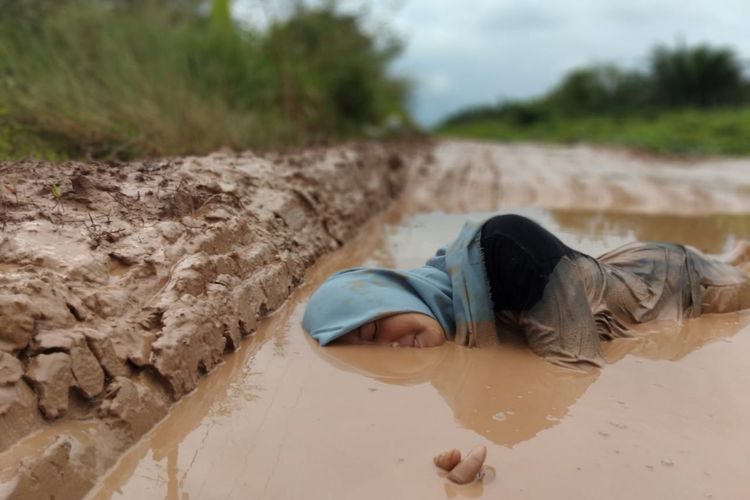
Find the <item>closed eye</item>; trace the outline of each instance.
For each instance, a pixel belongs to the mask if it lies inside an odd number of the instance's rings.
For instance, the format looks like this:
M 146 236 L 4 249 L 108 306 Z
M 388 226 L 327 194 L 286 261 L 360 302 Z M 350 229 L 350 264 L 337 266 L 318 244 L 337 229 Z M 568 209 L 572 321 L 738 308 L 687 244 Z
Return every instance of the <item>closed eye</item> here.
M 359 333 L 359 337 L 361 341 L 368 343 L 375 342 L 378 336 L 378 325 L 377 321 L 372 321 L 374 322 L 367 323 L 358 328 Z

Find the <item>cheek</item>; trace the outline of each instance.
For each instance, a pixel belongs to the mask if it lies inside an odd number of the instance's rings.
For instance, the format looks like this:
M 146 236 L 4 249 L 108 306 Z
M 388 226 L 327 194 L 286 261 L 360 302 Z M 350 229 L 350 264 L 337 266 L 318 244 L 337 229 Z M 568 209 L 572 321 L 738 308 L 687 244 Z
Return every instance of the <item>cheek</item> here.
M 444 334 L 440 331 L 436 329 L 431 329 L 424 333 L 421 339 L 423 344 L 426 346 L 432 347 L 439 346 L 445 343 L 445 338 Z

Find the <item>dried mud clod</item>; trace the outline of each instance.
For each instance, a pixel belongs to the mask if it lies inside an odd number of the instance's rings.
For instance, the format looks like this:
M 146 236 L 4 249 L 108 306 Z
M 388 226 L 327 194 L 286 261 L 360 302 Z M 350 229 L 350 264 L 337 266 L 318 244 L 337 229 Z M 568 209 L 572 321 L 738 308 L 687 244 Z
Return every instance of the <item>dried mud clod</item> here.
M 0 350 L 11 352 L 23 349 L 30 343 L 33 333 L 36 319 L 40 317 L 40 312 L 28 296 L 20 294 L 6 294 L 4 293 L 0 295 L 0 330 Z
M 21 379 L 23 375 L 23 367 L 20 361 L 15 357 L 5 352 L 0 351 L 0 386 L 13 385 Z
M 92 485 L 91 472 L 96 470 L 96 460 L 94 447 L 90 445 L 86 446 L 73 437 L 65 436 L 60 436 L 44 449 L 40 456 L 22 460 L 19 466 L 13 498 L 51 498 L 63 500 L 81 498 Z
M 0 200 L 0 452 L 43 424 L 43 420 L 72 418 L 104 426 L 105 434 L 119 436 L 116 449 L 122 449 L 146 432 L 164 415 L 170 404 L 192 390 L 200 377 L 220 363 L 227 352 L 238 348 L 243 337 L 252 333 L 261 317 L 282 305 L 311 262 L 348 239 L 368 217 L 386 206 L 404 184 L 407 164 L 422 156 L 422 147 L 367 145 L 304 151 L 290 155 L 215 154 L 211 156 L 129 164 L 17 162 L 0 164 L 0 185 L 8 179 L 19 179 Z M 104 469 L 117 455 L 96 449 L 98 471 Z M 54 462 L 73 460 L 67 444 L 56 446 Z
M 46 418 L 57 418 L 62 416 L 68 411 L 68 392 L 72 383 L 71 360 L 70 355 L 60 352 L 49 354 L 41 354 L 32 358 L 25 375 L 39 396 L 39 406 Z

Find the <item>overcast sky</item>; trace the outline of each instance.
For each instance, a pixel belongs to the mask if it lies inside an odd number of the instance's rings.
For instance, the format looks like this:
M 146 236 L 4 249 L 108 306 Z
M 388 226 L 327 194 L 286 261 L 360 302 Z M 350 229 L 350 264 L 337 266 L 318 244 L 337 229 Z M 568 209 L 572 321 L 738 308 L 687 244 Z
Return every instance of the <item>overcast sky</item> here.
M 674 44 L 678 39 L 690 43 L 705 42 L 732 47 L 747 61 L 750 56 L 750 0 L 402 0 L 373 0 L 374 19 L 390 19 L 390 24 L 407 45 L 394 70 L 411 77 L 416 84 L 411 106 L 414 115 L 423 125 L 432 125 L 450 113 L 468 105 L 495 102 L 502 99 L 536 96 L 550 89 L 570 69 L 591 63 L 614 62 L 629 67 L 642 66 L 651 47 L 659 43 Z M 355 5 L 364 1 L 351 0 Z

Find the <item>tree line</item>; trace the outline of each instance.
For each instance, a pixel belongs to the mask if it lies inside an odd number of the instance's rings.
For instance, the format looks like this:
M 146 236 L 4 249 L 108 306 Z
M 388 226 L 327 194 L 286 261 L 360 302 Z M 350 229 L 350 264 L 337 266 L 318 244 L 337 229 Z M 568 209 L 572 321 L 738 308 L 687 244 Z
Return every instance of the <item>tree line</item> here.
M 535 99 L 506 101 L 494 105 L 474 107 L 460 111 L 448 117 L 441 126 L 449 126 L 476 120 L 499 119 L 522 127 L 562 117 L 575 118 L 589 116 L 627 117 L 632 115 L 655 114 L 673 110 L 723 108 L 746 105 L 750 100 L 750 82 L 745 76 L 740 58 L 732 49 L 701 44 L 691 46 L 681 43 L 674 46 L 658 45 L 649 54 L 644 69 L 627 69 L 614 64 L 600 64 L 579 68 L 570 72 L 551 91 Z

